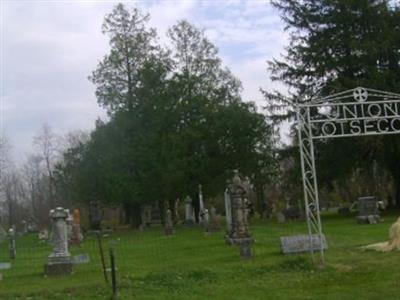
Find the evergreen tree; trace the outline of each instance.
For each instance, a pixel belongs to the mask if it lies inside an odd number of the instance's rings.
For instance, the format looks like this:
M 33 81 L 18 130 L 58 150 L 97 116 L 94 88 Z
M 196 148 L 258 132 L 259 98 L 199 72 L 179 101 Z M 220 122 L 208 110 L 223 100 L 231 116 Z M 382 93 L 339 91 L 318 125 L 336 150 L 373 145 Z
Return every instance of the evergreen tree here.
M 271 3 L 279 10 L 290 34 L 290 43 L 282 60 L 275 59 L 269 63 L 273 80 L 283 82 L 289 89 L 289 95 L 283 95 L 277 92 L 264 92 L 272 119 L 278 123 L 284 120 L 294 120 L 294 104 L 298 101 L 311 101 L 316 98 L 360 86 L 395 92 L 400 92 L 400 44 L 399 7 L 393 7 L 391 1 L 377 0 L 304 0 L 300 1 L 290 0 L 276 0 Z M 319 142 L 316 146 L 318 165 L 323 171 L 319 177 L 322 183 L 329 183 L 334 179 L 343 179 L 356 167 L 368 168 L 371 161 L 378 160 L 392 170 L 392 174 L 397 184 L 397 202 L 400 206 L 400 167 L 398 163 L 400 154 L 398 150 L 399 141 L 398 137 L 390 139 L 373 137 L 354 140 L 338 139 Z

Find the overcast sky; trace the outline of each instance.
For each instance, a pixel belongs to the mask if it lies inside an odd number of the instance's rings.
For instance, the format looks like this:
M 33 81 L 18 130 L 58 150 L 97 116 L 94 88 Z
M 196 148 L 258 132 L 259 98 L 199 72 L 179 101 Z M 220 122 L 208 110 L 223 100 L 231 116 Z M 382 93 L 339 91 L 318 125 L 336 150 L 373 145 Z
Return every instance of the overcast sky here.
M 87 80 L 87 76 L 95 69 L 98 62 L 108 51 L 108 39 L 100 32 L 104 16 L 120 1 L 82 1 L 0 0 L 1 4 L 1 96 L 1 131 L 11 140 L 15 160 L 23 159 L 26 153 L 33 151 L 32 138 L 39 130 L 44 122 L 49 124 L 55 133 L 63 134 L 76 129 L 93 130 L 95 119 L 106 116 L 104 111 L 98 107 L 94 93 L 94 86 Z M 271 89 L 280 87 L 270 82 L 266 61 L 279 56 L 287 42 L 287 35 L 283 31 L 283 25 L 276 10 L 272 8 L 268 1 L 258 0 L 236 1 L 223 0 L 195 1 L 186 0 L 176 1 L 163 1 L 122 1 L 129 7 L 138 6 L 145 12 L 149 12 L 151 16 L 150 24 L 157 29 L 161 41 L 166 41 L 165 34 L 168 28 L 181 19 L 185 19 L 206 30 L 206 34 L 219 49 L 223 61 L 242 82 L 244 87 L 243 98 L 247 101 L 252 100 L 263 106 L 262 96 L 259 91 L 260 87 Z

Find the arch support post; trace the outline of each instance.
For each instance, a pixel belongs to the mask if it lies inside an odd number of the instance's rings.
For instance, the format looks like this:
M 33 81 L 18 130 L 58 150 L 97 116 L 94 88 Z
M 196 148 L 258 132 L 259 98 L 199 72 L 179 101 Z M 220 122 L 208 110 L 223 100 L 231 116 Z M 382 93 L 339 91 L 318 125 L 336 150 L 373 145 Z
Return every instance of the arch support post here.
M 310 253 L 314 262 L 316 261 L 315 252 L 319 252 L 320 259 L 320 263 L 324 265 L 324 237 L 322 232 L 322 228 L 320 214 L 319 200 L 317 178 L 315 163 L 314 149 L 312 133 L 312 125 L 310 122 L 310 107 L 304 106 L 297 106 L 297 120 L 301 167 L 305 209 L 305 214 L 307 223 L 310 246 Z M 315 247 L 315 236 L 317 239 L 317 247 Z

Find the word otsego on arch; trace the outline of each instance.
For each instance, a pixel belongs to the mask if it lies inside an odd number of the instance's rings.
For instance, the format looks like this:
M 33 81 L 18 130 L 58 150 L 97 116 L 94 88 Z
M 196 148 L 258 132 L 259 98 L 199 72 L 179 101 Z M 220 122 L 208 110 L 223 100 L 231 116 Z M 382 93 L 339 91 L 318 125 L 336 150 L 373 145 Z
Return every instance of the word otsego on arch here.
M 296 104 L 299 144 L 306 217 L 310 243 L 310 251 L 313 257 L 315 248 L 311 245 L 313 240 L 319 241 L 320 262 L 324 263 L 323 235 L 320 214 L 318 188 L 314 152 L 314 139 L 320 139 L 357 136 L 392 134 L 400 133 L 400 94 L 359 87 L 353 89 L 311 101 L 305 102 L 300 101 Z
M 332 137 L 338 137 L 368 135 L 400 133 L 400 95 L 362 88 L 357 88 L 344 94 L 338 94 L 339 96 L 332 98 L 325 98 L 326 102 L 322 99 L 316 103 L 304 104 L 305 108 L 310 110 L 310 117 L 308 121 L 311 125 L 311 132 L 312 138 L 316 139 Z

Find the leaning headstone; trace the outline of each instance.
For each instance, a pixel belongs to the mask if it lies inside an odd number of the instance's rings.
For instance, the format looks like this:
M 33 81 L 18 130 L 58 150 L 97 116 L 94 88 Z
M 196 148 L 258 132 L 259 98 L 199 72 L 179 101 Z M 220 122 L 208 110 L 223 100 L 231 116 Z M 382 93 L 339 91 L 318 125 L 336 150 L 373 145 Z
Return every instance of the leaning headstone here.
M 172 235 L 174 232 L 172 218 L 172 214 L 170 209 L 167 209 L 165 217 L 165 222 L 164 231 L 165 235 Z
M 10 228 L 8 233 L 9 237 L 9 258 L 11 259 L 15 259 L 16 257 L 16 236 L 14 228 Z
M 210 209 L 210 220 L 211 218 L 210 226 L 210 230 L 212 231 L 216 231 L 220 229 L 220 222 L 219 217 L 217 213 L 216 209 L 213 205 Z
M 371 196 L 367 196 L 369 197 L 359 197 L 358 200 L 358 215 L 356 218 L 357 222 L 361 224 L 364 223 L 375 224 L 380 221 L 380 214 L 378 204 L 376 198 Z
M 248 229 L 248 223 L 246 209 L 247 209 L 245 201 L 248 192 L 246 186 L 242 184 L 242 181 L 237 170 L 235 170 L 235 174 L 232 180 L 232 183 L 228 186 L 228 190 L 231 202 L 232 214 L 232 229 L 227 238 L 226 238 L 229 243 L 239 246 L 240 250 L 240 256 L 243 258 L 248 258 L 252 256 L 251 245 L 255 242 Z
M 68 217 L 68 210 L 59 207 L 50 211 L 50 217 L 52 221 L 52 238 L 53 252 L 49 255 L 47 263 L 45 266 L 45 274 L 51 276 L 55 275 L 59 275 L 70 274 L 72 271 L 72 263 L 70 254 L 68 250 L 68 244 L 67 227 L 66 220 Z
M 304 235 L 284 236 L 280 238 L 282 252 L 285 254 L 290 254 L 307 252 L 314 251 L 319 251 L 321 243 L 320 239 L 318 234 L 311 235 L 311 241 L 309 235 Z M 324 250 L 328 248 L 325 237 L 322 233 L 322 244 Z
M 194 210 L 193 207 L 192 202 L 192 198 L 189 196 L 188 195 L 185 199 L 185 225 L 188 226 L 193 226 L 195 222 Z

